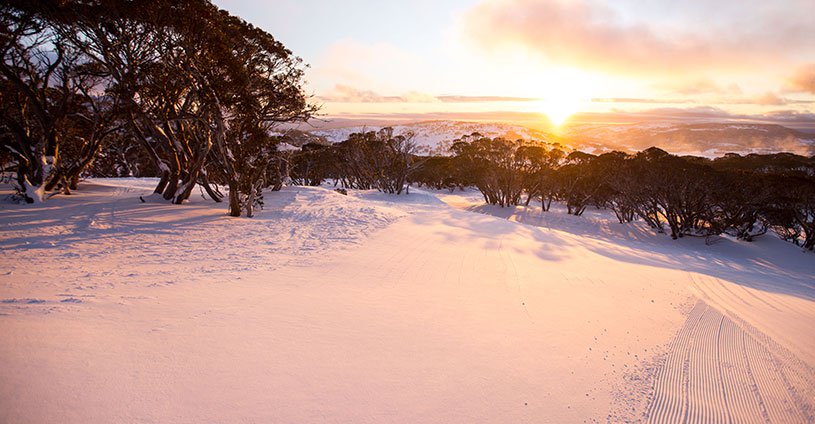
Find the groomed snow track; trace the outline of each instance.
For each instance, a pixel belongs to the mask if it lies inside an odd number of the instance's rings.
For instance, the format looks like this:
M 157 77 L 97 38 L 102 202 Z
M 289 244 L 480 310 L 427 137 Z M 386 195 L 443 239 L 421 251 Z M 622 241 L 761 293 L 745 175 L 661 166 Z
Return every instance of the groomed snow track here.
M 692 309 L 685 323 L 672 343 L 664 362 L 657 371 L 653 399 L 648 409 L 647 422 L 654 423 L 813 423 L 813 384 L 815 377 L 813 370 L 760 331 L 741 320 L 733 319 L 699 299 Z

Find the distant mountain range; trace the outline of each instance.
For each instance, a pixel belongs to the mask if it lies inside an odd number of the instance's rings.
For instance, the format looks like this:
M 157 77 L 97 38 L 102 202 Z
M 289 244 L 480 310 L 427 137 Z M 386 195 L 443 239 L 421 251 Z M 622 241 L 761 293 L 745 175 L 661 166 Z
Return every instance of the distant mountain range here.
M 556 134 L 515 124 L 441 120 L 392 125 L 395 134 L 413 133 L 415 139 L 424 153 L 447 154 L 454 139 L 477 132 L 488 137 L 500 137 L 515 139 L 539 140 L 551 144 L 558 143 L 569 149 L 574 149 L 596 154 L 614 150 L 633 152 L 656 146 L 674 154 L 714 157 L 730 152 L 743 154 L 758 153 L 790 152 L 808 156 L 815 155 L 815 134 L 805 133 L 782 126 L 770 124 L 716 123 L 681 124 L 677 123 L 652 123 L 613 125 L 577 125 L 569 127 Z M 381 127 L 355 125 L 332 128 L 315 129 L 304 132 L 296 131 L 302 141 L 320 141 L 332 143 L 344 141 L 351 133 L 376 130 Z
M 771 124 L 745 124 L 723 123 L 687 124 L 665 123 L 650 123 L 627 125 L 586 125 L 569 128 L 563 137 L 572 145 L 583 151 L 592 152 L 601 152 L 613 149 L 628 151 L 639 151 L 655 145 L 674 154 L 714 157 L 730 152 L 742 154 L 788 152 L 809 156 L 815 155 L 815 134 L 805 133 L 782 126 Z
M 522 126 L 502 123 L 465 122 L 459 121 L 426 121 L 413 123 L 393 125 L 394 134 L 403 134 L 412 133 L 416 142 L 423 153 L 446 154 L 455 139 L 474 133 L 493 138 L 500 137 L 515 139 L 538 140 L 548 142 L 555 142 L 556 138 L 549 134 Z M 377 130 L 382 127 L 358 126 L 322 129 L 309 131 L 310 135 L 318 136 L 329 142 L 336 143 L 347 139 L 350 134 L 360 132 Z

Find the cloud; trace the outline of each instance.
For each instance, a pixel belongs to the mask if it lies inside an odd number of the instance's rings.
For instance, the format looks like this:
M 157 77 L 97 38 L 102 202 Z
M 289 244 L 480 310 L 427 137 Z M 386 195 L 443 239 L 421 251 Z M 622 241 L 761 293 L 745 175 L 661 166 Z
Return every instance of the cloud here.
M 318 98 L 326 102 L 361 103 L 433 103 L 441 101 L 433 96 L 418 92 L 412 91 L 399 96 L 389 95 L 383 95 L 371 90 L 363 90 L 342 84 L 336 84 L 333 90 L 324 95 L 319 95 Z
M 384 96 L 370 90 L 359 90 L 347 85 L 337 84 L 332 92 L 326 95 L 317 96 L 322 100 L 328 102 L 366 103 L 379 103 L 402 102 L 406 101 L 402 96 Z
M 805 92 L 815 94 L 815 62 L 801 67 L 788 79 L 785 88 L 787 91 L 796 92 Z
M 693 100 L 683 99 L 667 99 L 645 98 L 594 98 L 590 100 L 595 103 L 623 103 L 656 104 L 670 104 L 693 103 Z
M 671 94 L 687 96 L 707 95 L 712 94 L 734 96 L 741 95 L 743 90 L 736 84 L 731 84 L 723 86 L 707 78 L 698 78 L 687 81 L 682 81 L 667 83 L 655 84 L 652 88 Z
M 360 89 L 342 84 L 336 84 L 334 89 L 323 95 L 316 96 L 324 102 L 351 103 L 449 103 L 453 104 L 472 103 L 507 103 L 511 102 L 520 103 L 540 101 L 543 99 L 530 97 L 492 96 L 453 95 L 434 96 L 429 94 L 413 91 L 398 95 L 384 95 L 374 91 Z M 767 92 L 763 95 L 752 97 L 740 97 L 725 99 L 719 99 L 713 102 L 719 104 L 746 104 L 767 106 L 768 105 L 811 104 L 815 101 L 784 98 L 773 92 Z M 696 100 L 681 98 L 644 98 L 613 97 L 609 98 L 591 98 L 592 103 L 648 104 L 676 104 L 697 103 Z M 710 90 L 714 93 L 730 93 L 730 91 L 716 90 Z
M 537 98 L 523 97 L 493 96 L 474 96 L 452 95 L 447 95 L 443 96 L 437 96 L 436 98 L 441 101 L 447 103 L 463 103 L 486 102 L 528 102 L 541 100 Z
M 424 76 L 428 74 L 429 67 L 422 57 L 387 43 L 369 44 L 343 38 L 331 44 L 315 62 L 312 69 L 308 73 L 308 77 L 316 80 L 315 88 L 320 92 L 337 91 L 337 86 L 360 87 L 377 92 L 384 92 L 417 88 L 423 86 Z M 339 95 L 349 95 L 353 93 L 340 91 Z
M 525 97 L 489 96 L 449 95 L 436 96 L 414 91 L 399 95 L 383 95 L 371 90 L 366 90 L 358 89 L 348 85 L 342 84 L 336 84 L 332 90 L 325 94 L 317 96 L 321 100 L 327 102 L 358 103 L 466 103 L 493 102 L 525 102 L 538 101 L 541 99 Z
M 692 74 L 707 70 L 748 69 L 758 66 L 776 66 L 779 61 L 796 61 L 802 51 L 811 51 L 815 45 L 815 26 L 811 25 L 812 0 L 793 0 L 770 2 L 723 0 L 712 7 L 720 10 L 709 11 L 711 2 L 699 0 L 682 2 L 681 14 L 673 6 L 675 1 L 645 2 L 622 0 L 611 2 L 595 0 L 483 0 L 465 14 L 460 23 L 461 30 L 483 47 L 492 50 L 502 50 L 509 46 L 523 46 L 529 51 L 555 63 L 630 74 L 664 72 Z M 711 23 L 711 13 L 715 13 L 715 22 Z M 654 4 L 662 7 L 661 12 Z
M 759 96 L 754 99 L 754 103 L 760 105 L 785 105 L 791 102 L 787 99 L 783 98 L 772 92 L 768 92 L 763 95 Z
M 770 106 L 793 105 L 810 105 L 815 104 L 815 100 L 788 98 L 790 97 L 784 97 L 775 92 L 769 91 L 760 95 L 749 97 L 742 96 L 736 97 L 731 97 L 714 99 L 708 102 L 709 104 L 746 105 Z

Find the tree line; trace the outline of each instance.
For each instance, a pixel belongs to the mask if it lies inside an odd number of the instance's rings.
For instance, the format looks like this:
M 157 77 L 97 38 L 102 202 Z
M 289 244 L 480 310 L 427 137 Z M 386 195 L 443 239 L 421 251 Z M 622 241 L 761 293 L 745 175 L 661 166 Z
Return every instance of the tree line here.
M 527 205 L 534 199 L 540 201 L 542 210 L 548 211 L 553 200 L 564 203 L 569 214 L 580 216 L 589 206 L 611 210 L 622 224 L 641 219 L 658 232 L 670 234 L 673 239 L 689 236 L 708 236 L 726 234 L 748 241 L 771 230 L 783 238 L 810 250 L 815 249 L 815 157 L 805 157 L 788 153 L 739 155 L 731 153 L 714 159 L 690 156 L 675 156 L 655 147 L 633 154 L 616 151 L 595 155 L 577 151 L 568 153 L 561 148 L 538 142 L 485 137 L 475 134 L 455 142 L 452 147 L 453 156 L 427 158 L 424 167 L 412 176 L 412 181 L 438 189 L 474 186 L 478 188 L 487 204 L 504 206 Z
M 329 179 L 343 189 L 375 189 L 394 194 L 406 193 L 412 184 L 440 189 L 477 187 L 488 204 L 510 206 L 538 201 L 546 212 L 554 200 L 564 203 L 569 214 L 580 215 L 589 207 L 610 209 L 622 224 L 638 219 L 674 238 L 727 233 L 745 241 L 770 231 L 811 251 L 815 246 L 815 159 L 783 153 L 772 155 L 728 155 L 714 159 L 673 155 L 654 147 L 635 154 L 616 152 L 594 155 L 540 142 L 483 137 L 478 132 L 453 141 L 450 156 L 420 156 L 412 133 L 395 134 L 391 128 L 354 134 L 333 146 L 294 131 L 274 132 L 279 124 L 308 120 L 319 110 L 303 91 L 304 63 L 272 36 L 204 0 L 33 0 L 3 2 L 0 14 L 0 170 L 10 177 L 20 199 L 32 203 L 75 190 L 82 176 L 158 176 L 154 196 L 180 205 L 199 187 L 216 203 L 228 199 L 230 216 L 252 216 L 265 187 L 278 190 L 286 184 L 318 185 Z
M 815 159 L 788 153 L 739 155 L 731 153 L 714 159 L 673 155 L 655 147 L 633 154 L 616 151 L 595 155 L 541 142 L 484 137 L 477 133 L 454 140 L 450 156 L 419 156 L 411 134 L 394 136 L 391 128 L 354 134 L 345 141 L 333 145 L 311 142 L 288 154 L 284 173 L 279 177 L 295 185 L 319 185 L 328 180 L 345 189 L 374 189 L 395 194 L 403 193 L 411 185 L 453 190 L 477 187 L 487 204 L 503 206 L 528 205 L 535 199 L 545 213 L 554 201 L 562 202 L 569 214 L 580 216 L 590 207 L 611 210 L 621 225 L 640 219 L 658 232 L 668 234 L 674 239 L 690 236 L 706 237 L 725 233 L 747 242 L 772 230 L 784 239 L 810 250 L 815 249 Z

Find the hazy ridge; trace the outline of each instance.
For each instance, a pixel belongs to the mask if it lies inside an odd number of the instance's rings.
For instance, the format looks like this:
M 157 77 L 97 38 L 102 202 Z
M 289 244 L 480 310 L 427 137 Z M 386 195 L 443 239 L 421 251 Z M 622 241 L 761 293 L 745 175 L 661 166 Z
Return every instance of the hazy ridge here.
M 489 122 L 472 122 L 448 120 L 393 124 L 396 134 L 412 132 L 424 152 L 445 154 L 454 139 L 477 132 L 488 137 L 502 137 L 510 139 L 531 139 L 560 144 L 567 148 L 596 153 L 618 150 L 633 152 L 656 146 L 675 154 L 714 157 L 733 152 L 741 154 L 789 152 L 807 156 L 815 155 L 815 134 L 806 133 L 775 124 L 707 123 L 682 124 L 678 123 L 645 123 L 612 125 L 606 124 L 570 126 L 556 133 L 544 131 L 516 124 Z M 311 141 L 320 140 L 333 143 L 345 140 L 352 133 L 379 129 L 383 125 L 350 125 L 339 127 L 310 129 L 303 134 Z

